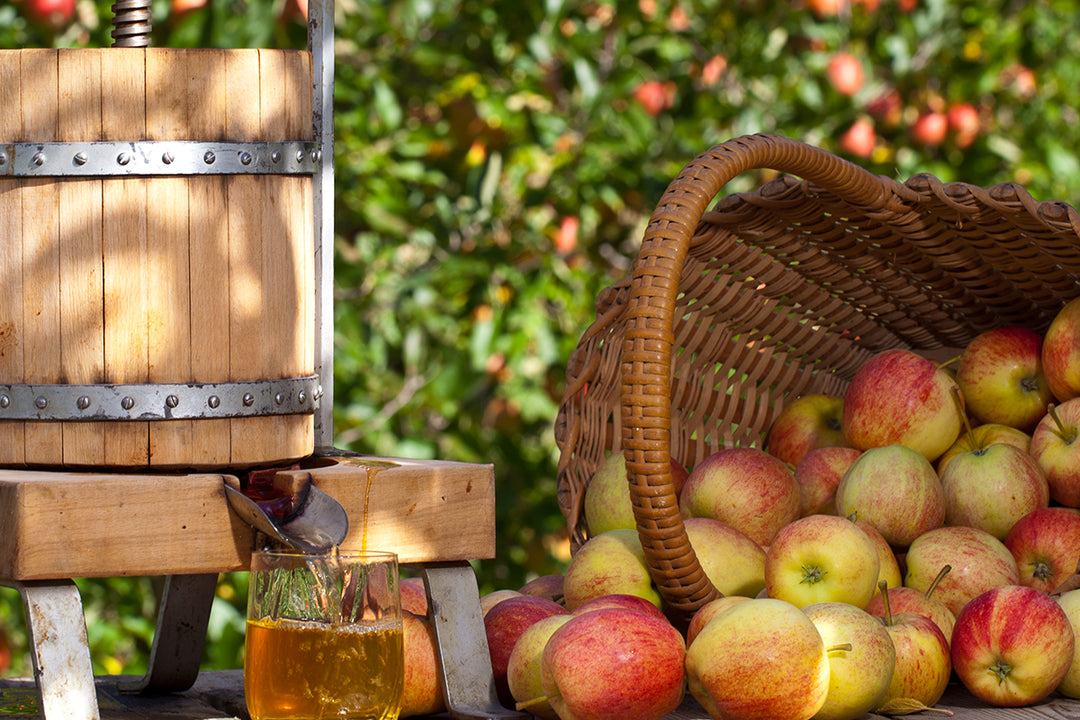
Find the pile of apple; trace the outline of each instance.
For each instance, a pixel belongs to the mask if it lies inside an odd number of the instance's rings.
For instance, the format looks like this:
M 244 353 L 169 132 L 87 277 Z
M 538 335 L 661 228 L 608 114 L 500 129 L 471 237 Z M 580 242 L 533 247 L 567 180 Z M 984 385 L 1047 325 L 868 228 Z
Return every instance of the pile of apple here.
M 480 598 L 496 685 L 501 703 L 549 720 L 658 720 L 679 707 L 687 691 L 716 719 L 849 720 L 871 713 L 902 715 L 934 707 L 954 677 L 980 700 L 1001 708 L 1036 704 L 1054 694 L 1080 699 L 1080 471 L 1080 299 L 1065 305 L 1043 336 L 1020 326 L 989 330 L 973 340 L 955 361 L 942 365 L 900 348 L 879 353 L 859 368 L 844 396 L 806 395 L 783 407 L 761 448 L 723 448 L 688 471 L 672 459 L 672 479 L 688 536 L 705 572 L 723 596 L 699 609 L 686 627 L 673 625 L 653 584 L 638 537 L 622 453 L 611 454 L 587 486 L 584 507 L 589 536 L 562 575 L 544 576 L 517 590 L 501 589 Z

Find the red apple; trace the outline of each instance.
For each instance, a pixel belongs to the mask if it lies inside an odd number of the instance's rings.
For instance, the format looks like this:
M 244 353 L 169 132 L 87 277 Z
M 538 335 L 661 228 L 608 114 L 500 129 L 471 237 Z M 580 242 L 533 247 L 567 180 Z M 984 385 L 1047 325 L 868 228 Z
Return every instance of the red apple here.
M 513 698 L 509 690 L 507 678 L 508 661 L 514 646 L 527 628 L 540 619 L 551 616 L 570 614 L 567 609 L 545 598 L 524 595 L 502 601 L 490 610 L 484 618 L 485 629 L 495 685 L 500 701 L 505 705 L 512 706 Z
M 1052 393 L 1058 400 L 1063 402 L 1080 395 L 1080 298 L 1076 298 L 1065 304 L 1055 316 L 1043 337 L 1042 354 L 1043 370 Z
M 1004 543 L 1016 560 L 1019 570 L 1019 583 L 1046 592 L 1052 592 L 1077 572 L 1077 565 L 1080 561 L 1080 511 L 1071 508 L 1051 507 L 1036 510 L 1018 520 L 1005 538 Z
M 781 529 L 768 548 L 765 565 L 765 582 L 769 597 L 789 602 L 801 608 L 821 602 L 845 602 L 862 609 L 867 605 L 875 592 L 880 565 L 877 550 L 872 540 L 848 518 L 831 515 L 811 515 L 793 522 Z
M 1075 699 L 1080 699 L 1080 589 L 1075 589 L 1065 592 L 1056 598 L 1069 620 L 1072 627 L 1075 640 L 1073 658 L 1068 671 L 1062 681 L 1058 686 L 1057 692 L 1068 698 Z
M 794 476 L 800 490 L 800 516 L 816 514 L 835 514 L 835 492 L 844 474 L 859 456 L 862 452 L 854 448 L 842 446 L 820 447 L 807 453 L 795 467 Z
M 671 83 L 666 83 L 656 80 L 649 80 L 639 84 L 634 92 L 634 98 L 638 101 L 648 114 L 655 116 L 659 115 L 662 111 L 673 106 L 675 99 L 675 86 Z
M 534 578 L 525 583 L 519 590 L 520 593 L 526 595 L 534 595 L 547 598 L 556 602 L 561 603 L 563 597 L 564 575 L 555 573 L 544 575 Z
M 948 128 L 948 122 L 947 117 L 944 113 L 935 111 L 927 111 L 919 117 L 911 127 L 912 138 L 919 144 L 931 146 L 939 145 L 946 139 Z
M 999 707 L 1017 707 L 1031 705 L 1049 696 L 1065 677 L 1072 663 L 1075 643 L 1071 622 L 1062 607 L 1045 593 L 1022 585 L 1007 585 L 993 588 L 971 600 L 958 615 L 952 638 L 952 663 L 957 675 L 966 688 L 979 699 Z
M 769 430 L 766 439 L 765 448 L 769 453 L 792 466 L 796 466 L 805 454 L 816 448 L 846 444 L 843 437 L 841 416 L 844 398 L 822 394 L 812 394 L 799 397 L 781 409 Z
M 837 487 L 835 499 L 836 510 L 838 514 L 867 522 L 880 532 L 894 549 L 906 548 L 920 535 L 943 524 L 945 516 L 944 492 L 939 478 L 931 464 L 923 455 L 903 445 L 890 445 L 865 451 L 851 466 Z
M 480 597 L 480 607 L 484 616 L 488 614 L 492 608 L 501 602 L 507 599 L 523 595 L 518 591 L 510 589 L 498 589 L 485 594 Z
M 542 685 L 551 705 L 561 720 L 656 720 L 674 711 L 682 703 L 685 687 L 685 644 L 682 636 L 669 622 L 630 610 L 613 608 L 577 615 L 557 629 L 550 637 L 542 655 Z
M 937 583 L 951 568 L 946 566 L 935 581 L 925 592 L 904 586 L 878 585 L 887 589 L 889 611 L 895 614 L 914 613 L 925 616 L 938 626 L 947 641 L 951 642 L 952 631 L 955 624 L 955 614 L 947 607 L 933 597 L 933 591 Z M 879 591 L 865 608 L 868 613 L 884 618 L 886 614 L 886 597 Z
M 434 631 L 430 623 L 426 618 L 404 610 L 402 614 L 403 624 L 404 683 L 399 717 L 425 716 L 443 712 L 445 708 Z
M 896 659 L 895 645 L 888 631 L 878 619 L 849 603 L 836 603 L 817 603 L 804 608 L 804 612 L 816 626 L 827 648 L 830 670 L 830 684 L 825 703 L 814 716 L 814 720 L 856 720 L 880 706 L 889 688 L 895 671 Z
M 623 594 L 611 594 L 594 598 L 578 606 L 571 614 L 576 615 L 608 608 L 618 608 L 637 611 L 653 617 L 666 620 L 663 611 L 650 601 L 635 595 Z
M 977 137 L 981 128 L 981 122 L 978 110 L 970 103 L 962 102 L 953 104 L 948 108 L 947 115 L 949 127 L 955 134 L 957 145 L 962 148 L 968 147 Z
M 967 410 L 982 423 L 997 423 L 1013 427 L 1029 433 L 1045 414 L 1047 405 L 1053 398 L 1042 364 L 1042 339 L 1038 333 L 1026 327 L 1002 327 L 985 331 L 974 338 L 965 348 L 960 357 L 955 378 L 964 398 Z
M 37 23 L 55 30 L 59 30 L 66 26 L 74 19 L 76 7 L 76 0 L 25 0 L 24 6 L 27 17 Z
M 709 602 L 698 609 L 693 615 L 687 628 L 686 636 L 687 648 L 704 627 L 709 622 L 726 609 L 738 603 L 750 600 L 750 597 L 735 595 L 726 595 Z
M 894 615 L 889 611 L 882 620 L 893 641 L 896 657 L 894 674 L 888 690 L 876 711 L 882 714 L 906 714 L 912 710 L 908 708 L 902 713 L 893 710 L 897 703 L 909 703 L 913 701 L 927 707 L 933 707 L 942 697 L 950 679 L 952 670 L 949 645 L 940 628 L 928 618 L 917 613 L 905 612 Z
M 737 595 L 753 597 L 765 587 L 765 574 L 766 554 L 764 549 L 750 537 L 724 522 L 707 518 L 689 518 L 683 521 L 687 536 L 706 575 L 722 595 Z
M 941 475 L 941 483 L 945 493 L 946 516 L 944 521 L 949 525 L 964 525 L 984 530 L 1000 540 L 1004 539 L 1016 522 L 1024 516 L 1038 509 L 1048 507 L 1050 494 L 1047 477 L 1032 455 L 1011 445 L 995 444 L 988 448 L 959 454 L 950 461 Z
M 933 596 L 957 615 L 966 603 L 978 595 L 994 587 L 1019 583 L 1019 571 L 1015 559 L 1002 542 L 985 531 L 961 526 L 947 526 L 922 534 L 910 545 L 905 558 L 906 566 L 905 585 L 926 593 L 945 565 L 952 569 L 936 586 Z
M 725 522 L 744 533 L 763 546 L 767 546 L 780 528 L 798 518 L 800 505 L 799 489 L 792 470 L 781 460 L 759 449 L 747 447 L 720 449 L 703 460 L 691 471 L 680 497 L 680 508 L 684 517 L 708 517 Z
M 423 579 L 418 577 L 403 578 L 399 585 L 399 590 L 402 609 L 421 617 L 426 617 L 428 613 L 428 604 L 425 584 Z
M 580 547 L 571 560 L 564 576 L 564 604 L 571 611 L 593 598 L 611 594 L 634 594 L 649 600 L 657 607 L 661 607 L 661 598 L 653 583 L 637 531 L 620 529 L 606 532 L 589 539 Z
M 896 587 L 902 585 L 903 577 L 896 554 L 882 534 L 871 524 L 863 520 L 854 519 L 856 526 L 864 532 L 872 541 L 877 551 L 879 559 L 879 569 L 877 584 L 883 581 L 887 583 L 887 587 Z
M 687 650 L 686 669 L 689 691 L 711 717 L 738 720 L 781 718 L 788 720 L 808 720 L 824 706 L 829 686 L 830 672 L 827 648 L 813 621 L 803 612 L 788 602 L 764 597 L 738 603 L 720 613 L 703 627 Z
M 857 118 L 852 124 L 840 137 L 838 143 L 841 150 L 847 153 L 864 159 L 871 157 L 877 143 L 876 131 L 872 122 L 865 118 Z
M 1080 508 L 1080 441 L 1080 398 L 1074 398 L 1056 406 L 1050 406 L 1047 414 L 1036 427 L 1032 434 L 1030 452 L 1046 474 L 1049 485 L 1051 499 L 1062 506 Z
M 937 461 L 937 468 L 939 475 L 943 472 L 949 461 L 956 455 L 960 453 L 989 448 L 992 444 L 1001 443 L 1012 445 L 1024 451 L 1029 452 L 1031 439 L 1030 435 L 1022 431 L 1012 427 L 995 423 L 988 423 L 971 428 L 964 432 L 956 441 Z
M 838 52 L 833 55 L 828 64 L 826 70 L 830 82 L 839 93 L 849 96 L 853 95 L 863 86 L 864 78 L 863 66 L 855 56 L 847 52 Z
M 807 6 L 820 18 L 828 17 L 837 15 L 849 5 L 849 0 L 807 0 Z
M 889 128 L 895 127 L 901 122 L 904 106 L 904 101 L 899 92 L 894 88 L 887 88 L 874 98 L 867 106 L 867 111 L 876 119 Z
M 552 616 L 538 620 L 523 632 L 514 647 L 508 660 L 507 671 L 507 683 L 512 696 L 517 703 L 529 703 L 527 709 L 529 713 L 544 720 L 560 720 L 549 702 L 544 696 L 542 677 L 542 656 L 547 643 L 556 630 L 573 618 L 572 614 Z
M 894 349 L 881 352 L 867 360 L 856 372 L 845 395 L 842 420 L 843 432 L 848 444 L 862 450 L 897 444 L 914 449 L 932 462 L 953 444 L 962 429 L 962 416 L 954 394 L 957 385 L 948 372 L 927 359 L 903 349 Z

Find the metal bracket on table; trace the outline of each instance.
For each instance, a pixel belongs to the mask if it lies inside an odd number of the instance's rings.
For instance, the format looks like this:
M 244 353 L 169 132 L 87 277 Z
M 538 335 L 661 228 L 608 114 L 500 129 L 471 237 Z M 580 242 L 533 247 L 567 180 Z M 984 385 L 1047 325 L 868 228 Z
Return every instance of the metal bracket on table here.
M 433 626 L 446 707 L 451 715 L 458 720 L 504 720 L 510 718 L 528 718 L 527 714 L 507 709 L 500 704 L 494 680 L 476 580 L 471 566 L 467 561 L 422 565 L 420 569 L 425 585 L 429 608 L 428 616 Z
M 23 602 L 34 674 L 38 695 L 40 717 L 44 720 L 100 720 L 93 671 L 80 593 L 72 580 L 35 581 L 16 581 L 0 580 L 0 584 L 18 590 Z
M 211 609 L 217 585 L 218 574 L 168 575 L 161 597 L 147 674 L 141 679 L 118 683 L 118 688 L 124 692 L 155 694 L 184 691 L 192 687 L 197 678 L 205 644 Z

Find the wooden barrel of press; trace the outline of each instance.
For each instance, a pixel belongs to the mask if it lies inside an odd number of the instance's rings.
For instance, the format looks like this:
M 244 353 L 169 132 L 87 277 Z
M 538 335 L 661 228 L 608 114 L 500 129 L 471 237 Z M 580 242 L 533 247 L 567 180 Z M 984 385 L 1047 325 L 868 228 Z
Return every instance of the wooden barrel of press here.
M 314 369 L 312 176 L 308 175 L 225 175 L 20 178 L 0 175 L 0 385 L 212 384 L 310 376 Z M 273 141 L 313 139 L 310 53 L 269 50 L 102 49 L 0 51 L 0 144 L 103 141 Z M 0 466 L 159 468 L 214 468 L 271 465 L 307 456 L 313 451 L 313 413 L 253 417 L 101 421 L 0 420 Z

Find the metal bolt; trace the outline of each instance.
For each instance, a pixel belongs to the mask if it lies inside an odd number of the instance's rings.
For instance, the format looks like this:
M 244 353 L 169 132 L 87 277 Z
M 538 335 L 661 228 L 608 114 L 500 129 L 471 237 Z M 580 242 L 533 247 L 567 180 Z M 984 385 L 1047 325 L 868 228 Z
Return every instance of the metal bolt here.
M 320 385 L 315 388 L 313 395 L 313 400 L 317 401 L 320 400 L 324 393 L 323 387 Z
M 175 395 L 171 394 L 166 397 L 165 402 L 166 406 L 170 408 L 176 408 L 179 403 L 179 398 Z
M 171 152 L 167 151 L 162 154 L 162 162 L 166 165 L 170 165 L 174 162 L 175 158 Z
M 7 154 L 2 152 L 0 152 L 0 166 L 5 165 L 7 161 Z
M 125 396 L 121 401 L 121 407 L 126 411 L 130 410 L 134 407 L 135 402 L 133 398 L 129 396 Z
M 209 165 L 214 163 L 216 160 L 216 155 L 211 151 L 207 151 L 203 157 L 204 162 Z
M 45 164 L 46 158 L 44 152 L 38 152 L 33 156 L 32 161 L 36 166 L 40 167 Z
M 244 406 L 249 407 L 254 404 L 255 398 L 252 393 L 245 393 L 242 400 Z
M 0 408 L 6 408 L 10 406 L 10 396 L 6 395 L 0 395 Z
M 245 151 L 240 153 L 239 158 L 242 165 L 247 166 L 251 164 L 253 160 L 253 156 L 248 152 Z
M 38 396 L 35 400 L 35 406 L 39 409 L 44 410 L 48 405 L 48 401 L 46 397 L 42 396 Z
M 311 159 L 313 163 L 317 163 L 319 161 L 320 155 L 318 150 L 312 150 L 310 154 Z
M 283 405 L 285 398 L 283 393 L 279 392 L 274 395 L 274 400 L 277 405 Z
M 220 398 L 215 395 L 211 395 L 208 400 L 208 404 L 211 409 L 215 409 L 219 407 L 220 403 Z
M 302 405 L 306 403 L 307 399 L 307 394 L 305 391 L 301 390 L 297 396 L 298 402 Z
M 299 149 L 296 153 L 296 161 L 299 163 L 303 163 L 305 156 L 303 151 Z
M 80 151 L 75 154 L 73 159 L 76 165 L 83 166 L 88 162 L 88 156 L 86 152 Z
M 276 150 L 271 153 L 270 159 L 271 158 L 272 163 L 276 164 L 281 162 L 282 157 L 281 152 Z
M 90 405 L 90 398 L 84 395 L 79 397 L 76 402 L 77 408 L 81 410 L 86 410 Z
M 131 163 L 132 158 L 130 154 L 126 152 L 123 152 L 118 155 L 117 159 L 117 163 L 122 166 L 125 166 Z

